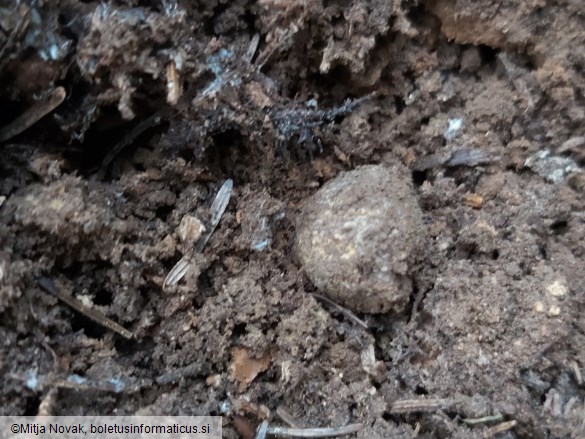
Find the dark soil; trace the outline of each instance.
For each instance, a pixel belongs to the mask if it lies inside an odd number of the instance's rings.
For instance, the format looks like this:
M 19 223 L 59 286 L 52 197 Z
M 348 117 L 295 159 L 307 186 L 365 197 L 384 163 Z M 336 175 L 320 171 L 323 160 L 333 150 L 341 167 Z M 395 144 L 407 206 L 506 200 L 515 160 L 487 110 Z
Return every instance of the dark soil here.
M 72 0 L 22 1 L 0 0 L 0 255 L 0 414 L 223 414 L 225 438 L 250 437 L 263 418 L 275 426 L 332 427 L 361 422 L 360 438 L 570 438 L 585 437 L 584 387 L 585 347 L 585 143 L 585 16 L 581 0 L 536 0 L 302 1 Z M 378 164 L 410 181 L 410 200 L 423 210 L 419 236 L 428 238 L 405 282 L 411 290 L 401 305 L 384 314 L 352 313 L 321 299 L 324 292 L 311 283 L 294 251 L 302 207 L 328 180 L 365 164 Z M 210 230 L 212 199 L 226 179 L 235 182 L 229 206 L 202 252 L 195 251 L 199 220 Z M 130 340 L 61 301 L 54 294 L 68 295 L 133 332 Z M 184 257 L 191 265 L 179 283 L 162 287 L 169 272 Z M 374 188 L 368 196 L 382 197 Z

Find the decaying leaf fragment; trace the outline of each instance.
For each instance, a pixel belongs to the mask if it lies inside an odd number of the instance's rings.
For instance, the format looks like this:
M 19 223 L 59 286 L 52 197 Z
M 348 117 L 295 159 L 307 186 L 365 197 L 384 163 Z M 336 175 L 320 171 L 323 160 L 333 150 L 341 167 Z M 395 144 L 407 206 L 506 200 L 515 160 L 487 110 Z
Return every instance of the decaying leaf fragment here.
M 237 347 L 232 350 L 232 362 L 230 366 L 230 372 L 233 378 L 239 382 L 243 387 L 247 387 L 258 375 L 267 369 L 272 359 L 271 353 L 267 352 L 258 358 L 252 358 L 248 349 L 241 347 Z

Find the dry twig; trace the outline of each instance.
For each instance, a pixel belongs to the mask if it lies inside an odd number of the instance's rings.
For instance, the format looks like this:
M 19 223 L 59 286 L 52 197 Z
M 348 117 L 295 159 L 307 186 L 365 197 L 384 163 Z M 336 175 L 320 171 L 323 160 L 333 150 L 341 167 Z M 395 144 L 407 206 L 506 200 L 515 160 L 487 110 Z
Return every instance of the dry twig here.
M 579 386 L 583 384 L 583 382 L 581 372 L 578 363 L 574 360 L 570 362 L 575 379 L 575 380 Z
M 300 428 L 301 426 L 298 422 L 283 406 L 279 406 L 276 410 L 277 415 L 285 422 L 291 427 L 296 428 Z
M 482 423 L 498 421 L 502 421 L 502 416 L 503 415 L 499 414 L 498 415 L 484 416 L 486 417 L 476 418 L 468 418 L 462 419 L 462 422 L 469 425 L 474 425 Z
M 509 430 L 513 428 L 517 425 L 517 421 L 515 420 L 511 420 L 513 421 L 509 421 L 501 423 L 497 425 L 486 430 L 483 434 L 484 438 L 490 438 L 494 436 L 499 433 Z
M 367 323 L 357 317 L 354 313 L 331 300 L 319 294 L 315 293 L 311 293 L 312 296 L 332 306 L 349 318 L 355 322 L 360 326 L 361 326 L 368 331 L 369 327 Z
M 420 412 L 434 412 L 443 408 L 449 405 L 449 400 L 443 399 L 413 399 L 411 400 L 405 400 L 397 401 L 391 406 L 390 413 L 395 414 L 409 413 Z
M 96 310 L 86 306 L 80 301 L 74 297 L 62 291 L 49 279 L 45 277 L 41 277 L 38 281 L 39 285 L 48 293 L 52 294 L 72 308 L 89 318 L 100 324 L 106 328 L 111 330 L 128 339 L 132 339 L 135 335 L 128 330 Z
M 350 424 L 342 427 L 328 428 L 299 428 L 277 427 L 269 427 L 268 421 L 263 421 L 258 430 L 256 437 L 256 439 L 263 439 L 268 435 L 313 438 L 333 437 L 345 435 L 354 433 L 358 431 L 362 428 L 362 424 Z

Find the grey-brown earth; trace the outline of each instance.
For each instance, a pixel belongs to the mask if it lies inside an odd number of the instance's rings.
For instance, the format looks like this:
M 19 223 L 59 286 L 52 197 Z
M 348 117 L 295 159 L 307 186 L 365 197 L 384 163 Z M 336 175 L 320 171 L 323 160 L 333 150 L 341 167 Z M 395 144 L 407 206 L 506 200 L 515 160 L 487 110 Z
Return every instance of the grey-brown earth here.
M 585 436 L 583 369 L 585 358 L 585 203 L 584 154 L 585 94 L 585 18 L 580 0 L 514 0 L 332 1 L 242 0 L 230 1 L 57 0 L 11 2 L 0 2 L 0 128 L 0 269 L 0 414 L 223 414 L 225 438 L 253 437 L 255 427 L 266 417 L 272 425 L 331 427 L 362 422 L 357 438 L 577 438 Z M 410 202 L 423 212 L 418 236 L 427 238 L 422 259 L 406 270 L 411 283 L 392 312 L 374 314 L 355 311 L 364 324 L 313 294 L 327 294 L 309 280 L 294 252 L 303 206 L 327 183 L 363 165 L 381 165 L 410 187 Z M 203 252 L 190 252 L 199 219 L 208 228 L 213 196 L 228 177 L 235 182 L 230 204 Z M 76 311 L 44 289 L 49 283 L 134 333 L 130 341 Z M 177 285 L 162 288 L 166 275 L 183 256 L 190 256 L 191 268 Z

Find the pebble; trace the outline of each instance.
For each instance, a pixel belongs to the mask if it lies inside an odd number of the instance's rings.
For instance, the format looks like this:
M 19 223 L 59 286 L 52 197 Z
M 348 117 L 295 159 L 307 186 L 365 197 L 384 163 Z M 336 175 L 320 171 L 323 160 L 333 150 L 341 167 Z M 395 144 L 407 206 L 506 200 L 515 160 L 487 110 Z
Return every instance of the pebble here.
M 316 287 L 334 301 L 355 311 L 369 313 L 401 312 L 408 302 L 412 291 L 412 274 L 418 263 L 423 259 L 426 237 L 421 211 L 413 194 L 408 171 L 398 165 L 390 168 L 380 165 L 368 165 L 342 174 L 327 183 L 305 203 L 297 226 L 296 251 L 306 273 Z

